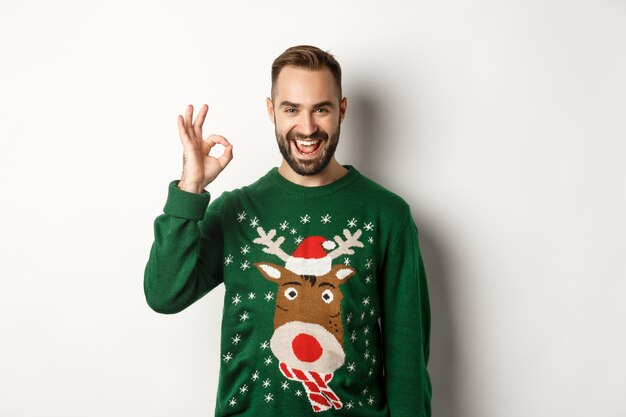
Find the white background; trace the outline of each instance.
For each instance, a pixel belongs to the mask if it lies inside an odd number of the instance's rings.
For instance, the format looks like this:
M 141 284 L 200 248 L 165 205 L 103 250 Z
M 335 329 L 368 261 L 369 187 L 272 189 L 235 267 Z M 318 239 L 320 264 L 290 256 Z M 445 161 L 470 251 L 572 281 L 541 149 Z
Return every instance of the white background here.
M 145 303 L 142 286 L 143 272 L 153 237 L 152 223 L 165 203 L 168 182 L 180 175 L 182 156 L 175 120 L 188 103 L 210 105 L 206 131 L 223 134 L 235 145 L 235 159 L 210 190 L 214 194 L 250 183 L 281 161 L 263 101 L 269 93 L 271 61 L 287 47 L 303 43 L 316 45 L 336 55 L 344 70 L 344 93 L 350 102 L 337 157 L 401 195 L 411 204 L 418 227 L 429 279 L 433 318 L 431 366 L 435 417 L 621 417 L 626 415 L 626 276 L 624 240 L 626 233 L 626 4 L 623 0 L 373 2 L 369 1 L 266 2 L 152 1 L 1 1 L 0 6 L 0 416 L 212 416 L 220 361 L 218 348 L 223 286 L 178 315 L 166 316 L 152 312 Z

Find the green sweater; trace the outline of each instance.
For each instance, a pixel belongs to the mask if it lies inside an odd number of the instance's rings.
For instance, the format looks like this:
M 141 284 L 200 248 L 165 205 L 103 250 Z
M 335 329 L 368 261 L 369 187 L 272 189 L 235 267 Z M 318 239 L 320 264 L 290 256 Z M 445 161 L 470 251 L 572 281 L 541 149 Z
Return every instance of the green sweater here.
M 209 205 L 210 193 L 194 194 L 178 189 L 176 180 L 171 182 L 164 211 L 154 222 L 155 237 L 145 271 L 144 288 L 148 305 L 157 312 L 169 314 L 183 310 L 223 282 L 225 287 L 221 334 L 220 371 L 215 416 L 291 417 L 329 415 L 368 417 L 419 417 L 431 415 L 431 385 L 427 368 L 430 338 L 430 310 L 426 275 L 419 247 L 417 230 L 407 204 L 401 198 L 366 178 L 350 165 L 348 173 L 333 183 L 318 187 L 299 186 L 283 178 L 275 167 L 252 185 L 223 194 Z

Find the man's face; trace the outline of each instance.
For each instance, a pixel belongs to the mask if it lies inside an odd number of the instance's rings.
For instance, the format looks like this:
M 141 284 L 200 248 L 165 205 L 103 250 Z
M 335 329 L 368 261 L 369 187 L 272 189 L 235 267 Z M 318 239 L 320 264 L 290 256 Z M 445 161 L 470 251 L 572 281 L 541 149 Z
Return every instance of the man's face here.
M 276 137 L 281 154 L 293 171 L 300 175 L 310 176 L 320 173 L 332 159 L 339 140 L 340 124 L 343 119 L 347 105 L 346 98 L 340 99 L 332 73 L 326 68 L 315 70 L 286 66 L 281 70 L 275 84 L 273 100 L 267 99 L 268 114 L 275 125 Z

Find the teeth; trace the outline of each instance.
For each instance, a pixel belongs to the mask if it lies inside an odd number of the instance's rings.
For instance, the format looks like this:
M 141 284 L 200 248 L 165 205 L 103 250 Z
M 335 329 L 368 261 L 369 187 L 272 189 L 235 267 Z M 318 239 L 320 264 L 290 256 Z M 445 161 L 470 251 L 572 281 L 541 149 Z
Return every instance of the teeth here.
M 296 140 L 297 143 L 302 146 L 313 146 L 318 144 L 319 142 L 319 140 Z

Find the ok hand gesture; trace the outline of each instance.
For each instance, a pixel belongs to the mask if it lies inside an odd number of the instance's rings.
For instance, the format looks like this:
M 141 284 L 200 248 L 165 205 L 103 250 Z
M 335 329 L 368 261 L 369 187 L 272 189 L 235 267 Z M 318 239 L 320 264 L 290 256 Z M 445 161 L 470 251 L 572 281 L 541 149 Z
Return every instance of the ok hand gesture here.
M 215 179 L 233 158 L 232 146 L 227 139 L 219 135 L 211 135 L 203 141 L 202 129 L 208 110 L 208 105 L 204 104 L 192 124 L 193 106 L 188 104 L 185 117 L 178 115 L 178 125 L 180 138 L 184 148 L 183 157 L 183 170 L 178 186 L 182 190 L 198 194 L 202 193 L 205 187 Z M 210 151 L 217 144 L 224 145 L 224 150 L 221 156 L 215 157 L 209 155 Z

